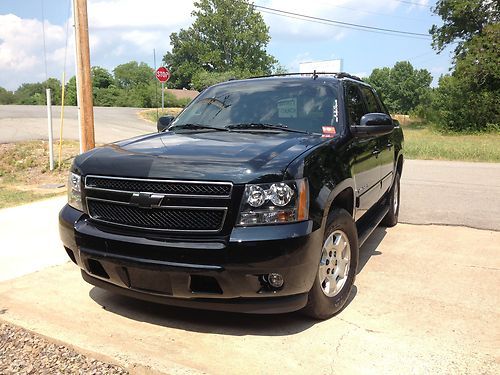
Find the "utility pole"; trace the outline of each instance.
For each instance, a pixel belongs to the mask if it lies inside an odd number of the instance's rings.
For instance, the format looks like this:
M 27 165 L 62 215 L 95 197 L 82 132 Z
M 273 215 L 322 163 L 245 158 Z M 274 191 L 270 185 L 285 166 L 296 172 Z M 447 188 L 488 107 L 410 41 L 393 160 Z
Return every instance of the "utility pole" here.
M 76 49 L 77 71 L 76 75 L 77 79 L 77 91 L 80 119 L 80 132 L 81 136 L 80 143 L 80 150 L 84 152 L 94 148 L 95 146 L 94 126 L 93 97 L 90 61 L 87 9 L 87 0 L 73 0 L 75 27 L 75 41 Z

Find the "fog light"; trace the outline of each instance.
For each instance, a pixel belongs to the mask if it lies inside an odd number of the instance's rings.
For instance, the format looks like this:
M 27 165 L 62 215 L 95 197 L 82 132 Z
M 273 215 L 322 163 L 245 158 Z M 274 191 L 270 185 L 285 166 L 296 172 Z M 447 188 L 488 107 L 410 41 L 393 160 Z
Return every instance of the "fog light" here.
M 281 274 L 277 273 L 269 273 L 267 279 L 269 284 L 274 288 L 280 288 L 282 287 L 284 282 L 283 277 Z

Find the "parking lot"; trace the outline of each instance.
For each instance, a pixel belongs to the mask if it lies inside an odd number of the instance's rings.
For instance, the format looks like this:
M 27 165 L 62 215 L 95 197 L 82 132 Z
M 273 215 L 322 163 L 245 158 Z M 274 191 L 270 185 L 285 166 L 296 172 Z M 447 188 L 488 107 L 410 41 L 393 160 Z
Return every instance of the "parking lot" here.
M 65 199 L 61 198 L 0 211 L 0 275 L 0 320 L 20 326 L 99 359 L 124 366 L 134 373 L 282 373 L 355 374 L 378 373 L 440 373 L 500 373 L 500 256 L 500 233 L 498 229 L 499 169 L 494 165 L 408 161 L 402 183 L 402 220 L 414 224 L 400 224 L 393 228 L 378 228 L 361 249 L 358 275 L 347 307 L 337 316 L 327 321 L 315 322 L 296 313 L 276 316 L 256 316 L 180 309 L 136 301 L 94 288 L 83 281 L 76 266 L 66 262 L 62 247 L 58 246 L 57 211 Z M 456 194 L 448 194 L 448 189 L 459 189 Z M 477 204 L 471 205 L 470 200 L 477 196 Z M 458 179 L 468 177 L 461 187 Z M 490 195 L 478 195 L 486 189 Z

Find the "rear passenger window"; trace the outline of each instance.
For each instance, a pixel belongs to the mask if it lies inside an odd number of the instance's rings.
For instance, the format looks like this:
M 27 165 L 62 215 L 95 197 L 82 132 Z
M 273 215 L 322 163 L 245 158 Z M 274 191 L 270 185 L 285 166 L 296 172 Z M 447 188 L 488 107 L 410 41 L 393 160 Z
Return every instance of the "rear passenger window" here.
M 346 106 L 348 117 L 349 125 L 359 125 L 361 117 L 365 114 L 364 106 L 361 95 L 358 89 L 355 85 L 349 84 L 346 88 Z
M 377 100 L 374 94 L 371 89 L 365 86 L 361 86 L 361 90 L 366 101 L 367 109 L 368 109 L 368 113 L 381 113 L 380 108 Z

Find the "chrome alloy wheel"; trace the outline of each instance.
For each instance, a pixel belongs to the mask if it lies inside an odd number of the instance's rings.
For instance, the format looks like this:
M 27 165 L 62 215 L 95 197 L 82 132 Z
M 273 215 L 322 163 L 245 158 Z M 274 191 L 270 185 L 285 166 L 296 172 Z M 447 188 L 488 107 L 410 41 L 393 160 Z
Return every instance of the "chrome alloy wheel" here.
M 351 255 L 351 250 L 347 235 L 340 230 L 336 230 L 327 237 L 324 243 L 321 256 L 318 273 L 319 280 L 323 293 L 328 297 L 334 297 L 340 292 L 346 283 L 348 277 Z
M 394 184 L 395 184 L 394 186 L 393 209 L 395 215 L 396 215 L 399 203 L 399 185 L 398 181 L 395 181 Z

